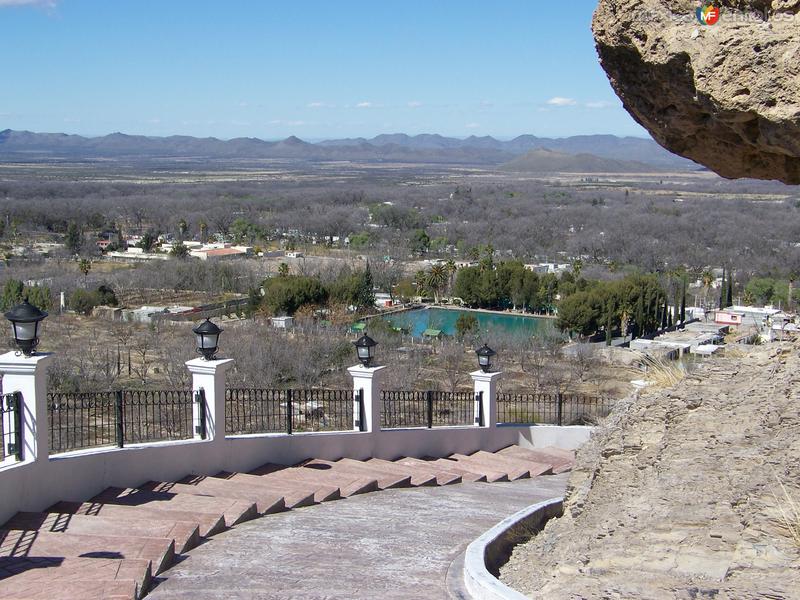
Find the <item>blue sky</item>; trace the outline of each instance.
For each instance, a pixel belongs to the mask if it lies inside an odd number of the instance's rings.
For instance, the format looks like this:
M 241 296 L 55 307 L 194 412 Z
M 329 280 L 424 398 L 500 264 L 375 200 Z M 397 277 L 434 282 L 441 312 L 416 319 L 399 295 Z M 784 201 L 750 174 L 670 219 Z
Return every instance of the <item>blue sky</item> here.
M 180 134 L 226 138 L 246 136 L 274 139 L 294 135 L 309 140 L 398 132 L 511 137 L 524 133 L 546 136 L 604 133 L 644 136 L 644 131 L 625 113 L 598 63 L 589 26 L 596 0 L 576 0 L 568 4 L 538 0 L 370 0 L 214 1 L 192 0 L 0 0 L 0 68 L 3 83 L 0 95 L 0 127 L 97 135 L 118 131 L 150 135 Z

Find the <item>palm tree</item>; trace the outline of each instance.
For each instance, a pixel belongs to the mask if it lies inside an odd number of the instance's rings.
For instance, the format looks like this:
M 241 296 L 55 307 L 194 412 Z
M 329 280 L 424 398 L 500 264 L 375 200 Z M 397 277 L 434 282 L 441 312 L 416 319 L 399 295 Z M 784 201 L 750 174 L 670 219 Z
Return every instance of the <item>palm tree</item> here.
M 445 267 L 448 277 L 448 292 L 452 294 L 452 289 L 454 281 L 454 276 L 457 270 L 457 266 L 452 258 L 446 262 Z
M 289 274 L 289 267 L 287 263 L 283 262 L 281 262 L 278 267 L 278 276 L 281 277 L 287 277 Z
M 712 271 L 706 270 L 702 273 L 701 278 L 704 289 L 704 298 L 703 303 L 705 308 L 707 301 L 707 297 L 710 287 L 714 281 L 714 277 Z
M 184 240 L 184 237 L 188 229 L 188 224 L 186 220 L 182 218 L 178 222 L 177 226 L 178 228 L 179 238 L 181 242 Z
M 84 288 L 86 285 L 86 280 L 89 273 L 92 265 L 91 260 L 83 258 L 78 261 L 78 267 L 84 278 Z
M 200 233 L 200 242 L 205 243 L 207 238 L 208 224 L 204 221 L 200 221 L 198 224 L 199 229 Z
M 421 297 L 425 294 L 427 283 L 427 277 L 424 271 L 420 270 L 415 273 L 414 278 L 414 284 L 417 290 L 417 294 Z
M 435 303 L 438 303 L 438 295 L 447 282 L 447 270 L 445 266 L 441 264 L 437 264 L 432 266 L 426 277 L 427 286 L 433 291 Z

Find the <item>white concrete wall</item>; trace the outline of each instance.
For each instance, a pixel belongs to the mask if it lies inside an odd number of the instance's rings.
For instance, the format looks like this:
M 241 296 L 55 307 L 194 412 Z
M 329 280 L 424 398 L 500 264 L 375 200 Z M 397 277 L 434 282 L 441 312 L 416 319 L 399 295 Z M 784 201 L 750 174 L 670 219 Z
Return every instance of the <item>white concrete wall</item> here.
M 190 474 L 214 475 L 220 471 L 248 471 L 268 462 L 291 465 L 308 458 L 335 460 L 344 457 L 359 459 L 374 457 L 390 460 L 402 456 L 446 456 L 452 453 L 469 453 L 482 449 L 490 452 L 512 444 L 534 447 L 553 445 L 565 448 L 575 448 L 588 438 L 591 427 L 525 426 L 502 426 L 493 428 L 465 427 L 439 427 L 432 429 L 383 430 L 376 433 L 347 432 L 335 433 L 264 434 L 227 437 L 222 444 L 211 441 L 192 440 L 84 450 L 52 456 L 49 460 L 0 465 L 0 524 L 21 510 L 39 511 L 60 500 L 83 501 L 111 486 L 134 487 L 150 480 L 163 481 L 175 480 Z

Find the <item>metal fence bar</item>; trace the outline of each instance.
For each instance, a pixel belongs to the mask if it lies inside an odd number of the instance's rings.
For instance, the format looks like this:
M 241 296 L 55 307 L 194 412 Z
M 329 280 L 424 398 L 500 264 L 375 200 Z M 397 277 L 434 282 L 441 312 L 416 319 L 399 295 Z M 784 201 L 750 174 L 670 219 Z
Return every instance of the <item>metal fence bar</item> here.
M 195 394 L 195 401 L 198 405 L 198 422 L 195 426 L 195 433 L 199 435 L 200 439 L 205 440 L 207 436 L 207 407 L 204 389 L 199 389 Z
M 556 394 L 538 393 L 529 394 L 511 393 L 497 394 L 498 422 L 513 424 L 540 424 L 569 425 L 590 423 L 608 415 L 613 407 L 615 401 L 609 398 L 561 393 Z
M 23 460 L 22 402 L 22 396 L 20 392 L 13 392 L 0 395 L 0 461 L 4 460 L 9 457 L 13 457 L 18 461 Z
M 286 395 L 286 403 L 287 407 L 286 414 L 286 433 L 292 436 L 293 430 L 293 395 L 292 390 L 287 390 Z

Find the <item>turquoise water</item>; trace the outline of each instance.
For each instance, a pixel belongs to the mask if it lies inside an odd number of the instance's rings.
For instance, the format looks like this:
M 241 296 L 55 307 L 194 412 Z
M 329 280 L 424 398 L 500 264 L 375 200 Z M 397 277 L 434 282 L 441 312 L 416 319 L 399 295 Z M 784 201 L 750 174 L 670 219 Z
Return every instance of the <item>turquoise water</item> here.
M 441 330 L 445 335 L 451 336 L 456 334 L 456 322 L 459 316 L 467 312 L 477 318 L 480 332 L 500 331 L 504 333 L 533 335 L 541 328 L 545 326 L 547 319 L 503 313 L 491 313 L 433 308 L 424 308 L 399 313 L 383 317 L 395 327 L 400 327 L 409 331 L 415 337 L 420 337 L 425 330 L 429 328 Z

